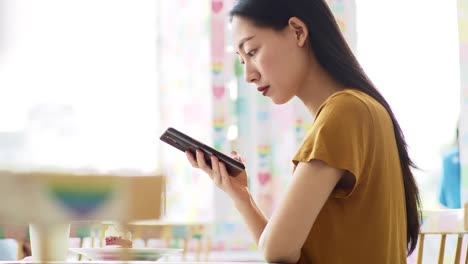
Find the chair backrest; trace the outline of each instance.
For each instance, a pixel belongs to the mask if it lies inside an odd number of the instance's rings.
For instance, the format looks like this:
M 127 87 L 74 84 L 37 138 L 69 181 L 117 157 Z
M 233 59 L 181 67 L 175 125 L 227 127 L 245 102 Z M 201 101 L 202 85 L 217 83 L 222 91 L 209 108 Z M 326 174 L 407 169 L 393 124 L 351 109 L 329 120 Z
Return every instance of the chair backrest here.
M 454 263 L 460 263 L 462 250 L 463 238 L 468 232 L 466 220 L 468 219 L 465 215 L 467 212 L 467 208 L 465 204 L 465 209 L 451 209 L 429 210 L 422 212 L 423 222 L 419 236 L 417 254 L 417 264 L 423 263 L 424 246 L 426 239 L 429 235 L 436 235 L 440 236 L 440 244 L 437 257 L 438 259 L 438 263 L 445 263 L 444 261 L 446 254 L 445 250 L 446 246 L 447 236 L 454 235 L 457 237 L 455 251 Z M 468 263 L 468 253 L 463 263 Z

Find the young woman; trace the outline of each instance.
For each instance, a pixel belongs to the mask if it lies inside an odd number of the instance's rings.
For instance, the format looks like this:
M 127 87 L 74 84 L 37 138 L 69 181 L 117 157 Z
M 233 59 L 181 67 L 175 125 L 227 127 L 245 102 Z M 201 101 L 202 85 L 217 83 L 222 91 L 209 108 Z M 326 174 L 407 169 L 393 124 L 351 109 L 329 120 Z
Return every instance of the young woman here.
M 187 157 L 193 167 L 202 169 L 212 178 L 215 184 L 229 195 L 247 224 L 266 260 L 270 262 L 303 263 L 364 263 L 395 264 L 406 263 L 406 258 L 415 248 L 420 227 L 419 194 L 411 169 L 414 165 L 409 158 L 403 134 L 395 117 L 386 101 L 367 77 L 342 36 L 331 12 L 323 0 L 238 0 L 230 13 L 233 32 L 233 39 L 239 58 L 244 65 L 246 81 L 255 84 L 259 92 L 268 97 L 276 104 L 284 104 L 297 95 L 314 117 L 314 123 L 292 160 L 295 166 L 291 180 L 282 200 L 271 217 L 267 219 L 256 205 L 248 189 L 246 171 L 237 177 L 230 177 L 227 173 L 224 164 L 215 157 L 211 157 L 212 168 L 205 163 L 201 151 L 194 157 L 187 152 Z M 234 151 L 232 157 L 242 160 Z

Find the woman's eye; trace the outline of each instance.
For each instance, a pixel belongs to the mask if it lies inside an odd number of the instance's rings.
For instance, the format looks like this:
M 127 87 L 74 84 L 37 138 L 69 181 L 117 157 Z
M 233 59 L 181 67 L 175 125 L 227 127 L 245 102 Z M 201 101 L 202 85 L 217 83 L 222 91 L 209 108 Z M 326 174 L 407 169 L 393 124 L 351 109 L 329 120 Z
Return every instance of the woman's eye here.
M 246 53 L 249 57 L 253 57 L 256 53 L 257 50 L 253 50 L 251 51 L 247 53 Z

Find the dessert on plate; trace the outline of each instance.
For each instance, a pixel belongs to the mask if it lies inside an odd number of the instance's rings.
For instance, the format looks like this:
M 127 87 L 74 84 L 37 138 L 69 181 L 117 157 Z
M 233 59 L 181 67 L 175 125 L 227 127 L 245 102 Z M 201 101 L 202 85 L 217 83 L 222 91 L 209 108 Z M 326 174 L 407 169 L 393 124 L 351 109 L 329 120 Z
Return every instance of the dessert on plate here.
M 106 229 L 105 234 L 105 246 L 108 247 L 113 247 L 132 248 L 133 245 L 132 240 L 132 236 L 131 232 L 120 226 L 116 225 L 111 225 Z

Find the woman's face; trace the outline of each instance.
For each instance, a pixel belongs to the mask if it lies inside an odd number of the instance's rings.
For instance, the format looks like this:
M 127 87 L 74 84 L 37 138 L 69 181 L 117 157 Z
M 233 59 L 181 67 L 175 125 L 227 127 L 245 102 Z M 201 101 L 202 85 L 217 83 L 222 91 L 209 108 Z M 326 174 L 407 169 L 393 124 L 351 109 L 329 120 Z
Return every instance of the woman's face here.
M 279 104 L 285 103 L 295 96 L 302 85 L 306 77 L 310 57 L 308 56 L 310 53 L 307 46 L 307 29 L 304 37 L 304 29 L 299 29 L 294 23 L 289 25 L 280 31 L 276 31 L 272 29 L 255 26 L 250 20 L 235 15 L 232 21 L 233 39 L 236 50 L 240 60 L 245 65 L 245 75 L 246 81 L 255 84 L 259 92 L 266 96 L 270 97 L 274 103 Z

